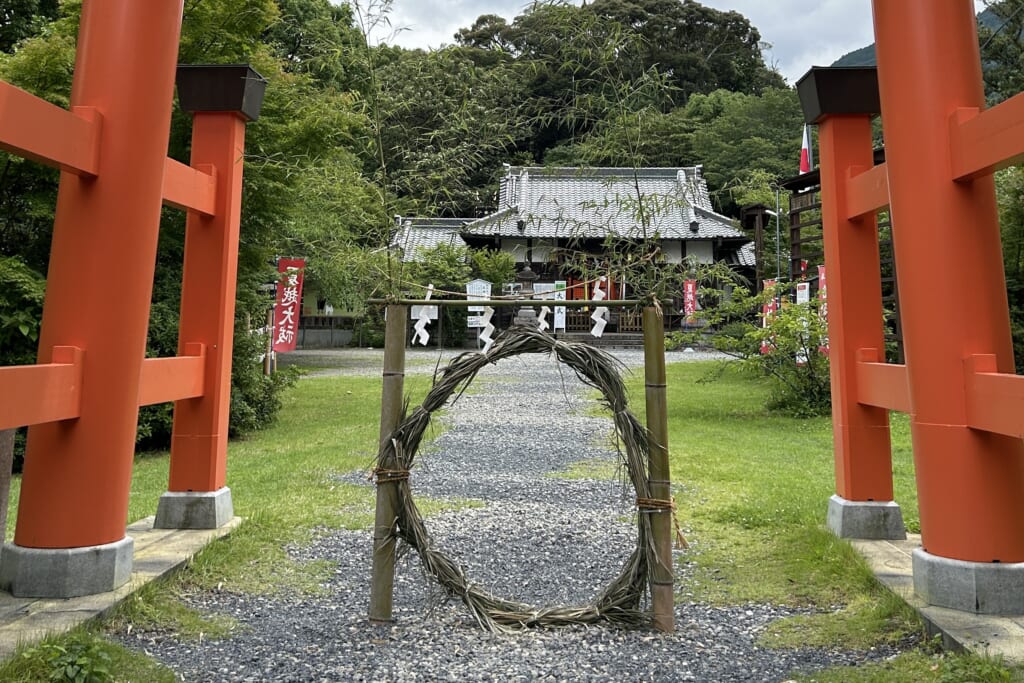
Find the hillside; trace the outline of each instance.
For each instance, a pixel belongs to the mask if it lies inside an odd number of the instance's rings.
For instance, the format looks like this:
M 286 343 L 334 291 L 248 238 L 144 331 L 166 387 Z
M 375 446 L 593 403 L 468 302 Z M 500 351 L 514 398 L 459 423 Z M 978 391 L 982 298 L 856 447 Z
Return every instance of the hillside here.
M 837 59 L 831 66 L 846 66 L 850 67 L 859 66 L 872 66 L 876 65 L 875 45 L 874 43 L 850 52 Z M 1000 20 L 990 9 L 986 9 L 978 15 L 978 23 L 992 29 L 998 28 Z

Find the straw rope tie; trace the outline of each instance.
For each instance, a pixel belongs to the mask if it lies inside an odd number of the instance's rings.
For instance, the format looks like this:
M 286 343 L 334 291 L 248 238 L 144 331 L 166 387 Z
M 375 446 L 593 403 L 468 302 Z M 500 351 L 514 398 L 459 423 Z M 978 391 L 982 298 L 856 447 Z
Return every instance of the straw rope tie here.
M 410 478 L 410 470 L 391 469 L 375 468 L 371 475 L 377 485 L 407 480 Z
M 677 506 L 675 502 L 674 497 L 669 499 L 642 498 L 638 497 L 636 500 L 636 504 L 640 512 L 650 514 L 666 512 L 671 512 L 672 516 L 675 533 L 675 542 L 676 548 L 685 549 L 689 547 L 688 543 L 682 533 L 677 514 Z

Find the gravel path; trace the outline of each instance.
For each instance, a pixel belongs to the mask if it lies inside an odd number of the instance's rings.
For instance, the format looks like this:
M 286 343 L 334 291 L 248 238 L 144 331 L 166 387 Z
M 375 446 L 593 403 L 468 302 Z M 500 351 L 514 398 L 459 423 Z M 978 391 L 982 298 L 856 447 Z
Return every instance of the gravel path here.
M 754 643 L 766 624 L 799 610 L 762 605 L 715 607 L 686 601 L 676 604 L 676 631 L 670 634 L 605 627 L 576 628 L 498 635 L 481 632 L 458 601 L 446 601 L 420 571 L 417 556 L 407 556 L 399 562 L 395 584 L 394 625 L 374 628 L 367 623 L 371 534 L 368 530 L 324 532 L 311 546 L 291 551 L 300 560 L 326 559 L 338 564 L 321 597 L 256 596 L 211 592 L 189 597 L 194 607 L 234 617 L 245 627 L 233 637 L 218 641 L 180 641 L 166 634 L 138 633 L 124 637 L 125 644 L 145 650 L 191 681 L 783 681 L 792 673 L 886 657 L 891 651 L 763 650 Z M 587 389 L 567 370 L 544 356 L 521 356 L 487 369 L 444 418 L 449 429 L 421 455 L 411 483 L 418 497 L 472 499 L 486 504 L 430 517 L 426 522 L 437 544 L 464 565 L 471 578 L 502 596 L 540 605 L 586 603 L 616 574 L 634 544 L 632 493 L 616 482 L 551 476 L 580 460 L 615 462 L 607 443 L 611 420 L 587 416 Z M 615 352 L 631 367 L 643 362 L 639 352 Z M 673 354 L 676 360 L 703 358 L 703 354 Z M 345 479 L 367 485 L 361 475 Z M 678 564 L 685 572 L 685 557 L 677 555 Z

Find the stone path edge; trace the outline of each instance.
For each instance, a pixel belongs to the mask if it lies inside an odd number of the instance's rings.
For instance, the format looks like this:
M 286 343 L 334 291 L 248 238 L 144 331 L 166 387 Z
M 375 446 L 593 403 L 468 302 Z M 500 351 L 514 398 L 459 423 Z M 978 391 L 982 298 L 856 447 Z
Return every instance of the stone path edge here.
M 1011 617 L 968 613 L 929 605 L 916 595 L 913 587 L 912 552 L 921 546 L 920 534 L 909 534 L 906 540 L 851 540 L 852 545 L 866 561 L 878 580 L 916 610 L 922 618 L 930 636 L 942 636 L 943 645 L 946 649 L 970 651 L 980 655 L 1001 656 L 1007 665 L 1024 665 L 1024 616 Z
M 145 585 L 183 566 L 208 544 L 233 532 L 243 520 L 236 516 L 221 528 L 198 530 L 173 530 L 152 528 L 156 516 L 148 516 L 128 526 L 125 532 L 134 539 L 133 571 L 128 582 L 116 590 L 98 594 L 66 599 L 17 598 L 0 591 L 0 658 L 9 658 L 21 644 L 32 644 L 53 633 L 65 632 L 88 621 L 108 614 L 125 599 Z

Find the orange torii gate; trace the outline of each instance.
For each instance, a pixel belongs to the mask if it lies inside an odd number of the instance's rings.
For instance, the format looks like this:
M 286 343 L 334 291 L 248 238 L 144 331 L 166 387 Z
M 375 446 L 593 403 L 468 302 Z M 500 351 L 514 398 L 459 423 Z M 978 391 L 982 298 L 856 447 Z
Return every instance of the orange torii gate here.
M 813 69 L 797 84 L 807 121 L 819 125 L 824 235 L 828 274 L 835 459 L 837 491 L 830 504 L 829 525 L 839 536 L 867 538 L 903 537 L 903 524 L 893 498 L 888 409 L 910 413 L 923 546 L 912 553 L 915 591 L 930 604 L 976 613 L 1024 614 L 1024 379 L 1015 375 L 992 171 L 1024 161 L 1024 94 L 985 110 L 976 23 L 972 0 L 873 0 L 878 71 L 859 69 Z M 887 206 L 891 212 L 907 364 L 887 364 L 884 359 L 876 213 Z M 881 112 L 886 144 L 886 163 L 873 167 L 871 117 Z M 938 314 L 944 310 L 970 313 L 970 321 L 948 323 Z
M 84 0 L 69 112 L 0 81 L 0 148 L 61 169 L 37 365 L 0 368 L 0 429 L 30 425 L 15 538 L 0 555 L 0 585 L 17 596 L 68 597 L 111 590 L 127 581 L 131 572 L 133 544 L 125 529 L 139 405 L 176 401 L 169 490 L 159 502 L 157 528 L 215 528 L 228 522 L 233 514 L 229 488 L 224 485 L 245 122 L 257 117 L 266 82 L 247 66 L 177 68 L 179 99 L 184 110 L 194 113 L 191 167 L 167 158 L 167 151 L 183 0 Z M 188 211 L 178 357 L 144 359 L 162 203 Z

